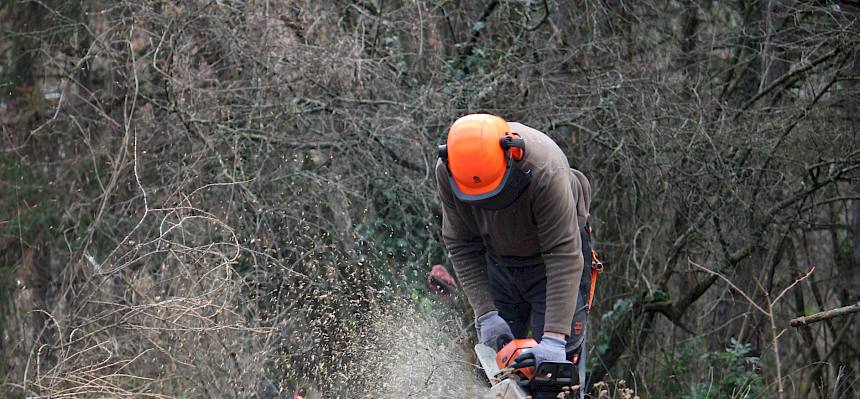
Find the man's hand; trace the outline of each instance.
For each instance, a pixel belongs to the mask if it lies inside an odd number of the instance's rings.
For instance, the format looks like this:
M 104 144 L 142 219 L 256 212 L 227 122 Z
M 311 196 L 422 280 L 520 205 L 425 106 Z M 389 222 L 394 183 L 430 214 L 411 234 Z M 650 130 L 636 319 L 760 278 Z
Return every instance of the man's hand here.
M 475 321 L 480 334 L 481 343 L 498 351 L 507 342 L 513 340 L 513 334 L 507 322 L 498 315 L 498 311 L 491 311 L 481 316 Z
M 566 341 L 563 334 L 547 332 L 543 336 L 541 342 L 536 346 L 532 348 L 526 353 L 519 356 L 515 360 L 518 364 L 530 359 L 534 359 L 534 364 L 537 368 L 543 361 L 562 361 L 566 360 L 566 350 L 565 352 Z M 558 338 L 559 334 L 563 338 Z

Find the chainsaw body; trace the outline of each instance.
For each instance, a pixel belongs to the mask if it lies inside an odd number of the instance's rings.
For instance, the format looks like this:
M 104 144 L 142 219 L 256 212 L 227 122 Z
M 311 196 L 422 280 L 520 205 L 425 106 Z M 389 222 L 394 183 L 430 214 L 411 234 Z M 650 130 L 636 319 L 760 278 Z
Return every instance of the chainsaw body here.
M 578 382 L 575 365 L 568 361 L 553 362 L 549 361 L 542 362 L 536 369 L 533 361 L 516 362 L 517 357 L 529 351 L 533 347 L 538 343 L 532 339 L 517 339 L 508 343 L 497 353 L 491 348 L 481 344 L 475 345 L 475 351 L 487 377 L 491 385 L 491 393 L 495 398 L 508 399 L 542 399 L 557 398 L 562 394 L 572 397 L 573 388 Z

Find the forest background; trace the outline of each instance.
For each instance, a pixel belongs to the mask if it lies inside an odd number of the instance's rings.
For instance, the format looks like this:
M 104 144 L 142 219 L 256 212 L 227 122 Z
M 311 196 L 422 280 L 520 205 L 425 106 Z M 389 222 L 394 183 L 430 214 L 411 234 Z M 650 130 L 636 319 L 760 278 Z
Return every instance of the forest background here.
M 591 376 L 614 396 L 677 398 L 853 398 L 860 395 L 860 313 L 793 329 L 789 318 L 859 302 L 860 291 L 860 4 L 856 1 L 740 0 L 571 0 L 351 0 L 319 1 L 261 0 L 114 1 L 4 0 L 0 6 L 0 357 L 0 397 L 286 397 L 300 388 L 317 397 L 471 397 L 477 388 L 471 373 L 472 315 L 462 296 L 446 301 L 427 293 L 422 279 L 433 263 L 448 264 L 440 238 L 440 208 L 432 180 L 436 150 L 452 121 L 465 113 L 490 112 L 547 132 L 592 182 L 594 239 L 607 265 L 591 315 Z

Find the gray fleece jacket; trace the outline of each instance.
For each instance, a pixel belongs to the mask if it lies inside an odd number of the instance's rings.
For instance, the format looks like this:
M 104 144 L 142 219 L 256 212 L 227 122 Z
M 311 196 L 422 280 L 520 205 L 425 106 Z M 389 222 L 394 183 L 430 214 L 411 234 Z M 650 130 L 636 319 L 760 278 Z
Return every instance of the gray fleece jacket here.
M 547 276 L 545 330 L 569 335 L 573 315 L 576 308 L 577 293 L 584 263 L 579 228 L 584 225 L 589 216 L 590 184 L 582 173 L 570 167 L 566 157 L 556 143 L 542 132 L 519 123 L 510 124 L 513 133 L 518 133 L 525 141 L 525 156 L 519 163 L 524 171 L 530 171 L 532 181 L 525 193 L 507 208 L 496 211 L 485 210 L 458 201 L 452 192 L 445 167 L 440 160 L 436 166 L 437 187 L 443 206 L 443 240 L 459 280 L 477 317 L 495 309 L 489 292 L 485 256 L 489 255 L 502 265 L 516 267 L 544 263 Z

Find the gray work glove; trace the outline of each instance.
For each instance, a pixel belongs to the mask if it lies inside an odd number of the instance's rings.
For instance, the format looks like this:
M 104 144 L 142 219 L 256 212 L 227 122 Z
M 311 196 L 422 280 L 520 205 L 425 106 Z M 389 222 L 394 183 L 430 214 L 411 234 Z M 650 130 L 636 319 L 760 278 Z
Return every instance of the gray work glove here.
M 476 326 L 479 332 L 481 343 L 498 351 L 508 342 L 513 340 L 513 334 L 507 322 L 498 315 L 498 311 L 491 311 L 479 317 L 476 321 Z
M 534 366 L 537 368 L 543 361 L 562 361 L 566 360 L 566 340 L 552 336 L 544 335 L 540 343 L 536 346 L 532 348 L 527 352 L 522 354 L 514 360 L 518 363 L 522 363 L 530 359 L 534 359 Z

